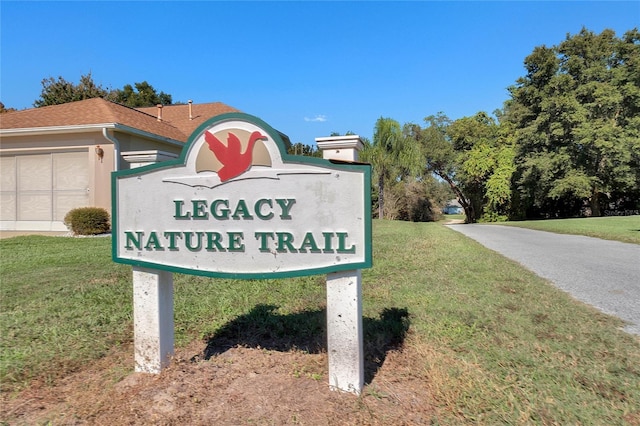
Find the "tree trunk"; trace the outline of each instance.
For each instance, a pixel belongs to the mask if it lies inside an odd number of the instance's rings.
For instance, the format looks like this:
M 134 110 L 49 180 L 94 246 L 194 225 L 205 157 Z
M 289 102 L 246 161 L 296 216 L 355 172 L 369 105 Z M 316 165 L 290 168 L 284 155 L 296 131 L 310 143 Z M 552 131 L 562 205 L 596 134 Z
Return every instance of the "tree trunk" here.
M 473 206 L 466 198 L 458 186 L 452 181 L 450 177 L 445 174 L 441 174 L 436 172 L 439 176 L 447 182 L 456 195 L 459 202 L 463 208 L 465 212 L 465 223 L 476 223 L 475 212 Z
M 476 223 L 475 215 L 475 211 L 472 204 L 467 200 L 457 186 L 455 186 L 454 191 L 458 197 L 458 201 L 462 206 L 465 212 L 465 223 Z
M 384 219 L 384 174 L 380 173 L 378 181 L 379 197 L 378 195 L 379 209 L 379 219 Z
M 602 213 L 600 207 L 600 197 L 601 193 L 596 190 L 595 189 L 590 199 L 591 216 L 598 217 L 602 216 Z

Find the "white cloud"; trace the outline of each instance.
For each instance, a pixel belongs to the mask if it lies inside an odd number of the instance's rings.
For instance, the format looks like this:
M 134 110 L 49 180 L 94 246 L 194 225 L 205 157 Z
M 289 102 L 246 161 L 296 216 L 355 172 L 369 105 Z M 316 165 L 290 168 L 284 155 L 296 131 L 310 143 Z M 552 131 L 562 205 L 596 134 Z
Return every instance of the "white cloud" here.
M 316 115 L 314 118 L 304 117 L 304 120 L 307 122 L 326 122 L 327 120 L 327 119 L 326 115 Z

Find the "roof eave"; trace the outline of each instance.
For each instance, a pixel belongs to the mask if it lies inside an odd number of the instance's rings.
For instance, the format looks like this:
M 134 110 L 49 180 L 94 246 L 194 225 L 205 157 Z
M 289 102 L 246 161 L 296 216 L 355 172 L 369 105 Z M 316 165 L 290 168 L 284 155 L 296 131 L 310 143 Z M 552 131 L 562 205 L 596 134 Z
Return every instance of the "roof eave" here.
M 71 133 L 80 133 L 100 130 L 106 127 L 112 129 L 116 128 L 116 123 L 104 123 L 100 124 L 75 125 L 57 126 L 36 127 L 22 128 L 18 128 L 0 129 L 0 136 L 32 136 L 52 134 Z
M 161 136 L 148 132 L 142 130 L 127 126 L 116 123 L 111 123 L 114 124 L 114 129 L 122 132 L 140 136 L 151 139 L 157 140 L 167 144 L 176 146 L 183 147 L 185 143 L 184 141 L 177 140 Z
M 102 130 L 103 129 L 111 129 L 122 132 L 144 137 L 150 139 L 156 140 L 162 143 L 177 146 L 183 146 L 185 142 L 161 136 L 135 128 L 116 123 L 101 123 L 99 124 L 73 125 L 23 128 L 0 129 L 0 136 L 33 136 L 54 134 L 77 133 L 83 133 Z

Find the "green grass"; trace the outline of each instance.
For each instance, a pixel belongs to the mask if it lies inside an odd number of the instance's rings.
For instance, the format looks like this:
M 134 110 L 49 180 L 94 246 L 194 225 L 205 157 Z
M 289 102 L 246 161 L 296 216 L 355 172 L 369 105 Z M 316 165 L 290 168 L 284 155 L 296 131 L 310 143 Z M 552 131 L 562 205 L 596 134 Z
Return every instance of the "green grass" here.
M 131 306 L 132 292 L 128 270 L 110 262 L 110 238 L 91 238 L 79 239 L 52 237 L 30 236 L 0 240 L 1 274 L 0 325 L 0 344 L 1 350 L 0 381 L 3 385 L 26 382 L 36 376 L 50 382 L 58 375 L 78 367 L 88 360 L 102 356 L 113 346 L 130 339 L 132 318 Z
M 640 244 L 640 216 L 620 216 L 566 219 L 554 219 L 530 221 L 519 221 L 496 223 L 500 225 L 514 226 L 557 233 L 581 235 L 630 243 Z
M 619 330 L 622 322 L 575 301 L 540 278 L 456 232 L 438 224 L 374 221 L 374 267 L 363 271 L 365 350 L 370 365 L 393 344 L 401 344 L 407 365 L 397 371 L 398 379 L 420 380 L 428 390 L 438 413 L 434 421 L 444 424 L 626 424 L 640 417 L 640 340 Z M 2 281 L 0 307 L 0 379 L 6 390 L 19 389 L 35 379 L 54 381 L 92 359 L 105 355 L 112 346 L 132 341 L 131 268 L 111 263 L 109 238 L 80 239 L 36 237 L 21 237 L 0 241 Z M 279 280 L 234 281 L 175 275 L 175 321 L 177 346 L 198 338 L 210 343 L 228 341 L 248 343 L 270 339 L 290 347 L 302 346 L 310 350 L 321 341 L 325 300 L 324 276 Z

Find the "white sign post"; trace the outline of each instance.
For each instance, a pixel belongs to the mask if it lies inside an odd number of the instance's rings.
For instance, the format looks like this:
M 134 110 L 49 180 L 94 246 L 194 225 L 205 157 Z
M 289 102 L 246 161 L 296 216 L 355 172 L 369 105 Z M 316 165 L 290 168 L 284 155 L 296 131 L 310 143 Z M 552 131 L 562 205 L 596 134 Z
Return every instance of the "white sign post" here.
M 359 138 L 321 138 L 318 143 L 324 151 L 325 159 L 288 155 L 282 135 L 256 117 L 233 112 L 215 117 L 202 124 L 190 137 L 178 159 L 134 169 L 112 173 L 113 225 L 113 261 L 133 265 L 135 359 L 137 371 L 156 373 L 168 364 L 173 353 L 173 272 L 215 277 L 256 279 L 288 277 L 327 273 L 327 316 L 330 384 L 332 388 L 359 393 L 363 386 L 364 376 L 362 346 L 361 269 L 372 266 L 370 195 L 371 166 L 356 163 Z M 339 158 L 339 163 L 325 158 Z
M 168 365 L 170 358 L 174 352 L 173 292 L 173 276 L 171 272 L 142 268 L 133 266 L 133 285 L 134 321 L 135 371 L 139 372 L 158 373 Z
M 327 301 L 327 341 L 329 384 L 332 389 L 346 391 L 360 394 L 364 384 L 363 326 L 362 319 L 362 283 L 361 270 L 349 270 L 328 274 L 326 283 Z M 316 142 L 325 159 L 353 162 L 358 161 L 358 152 L 362 147 L 362 142 L 357 135 L 320 138 L 316 138 Z

